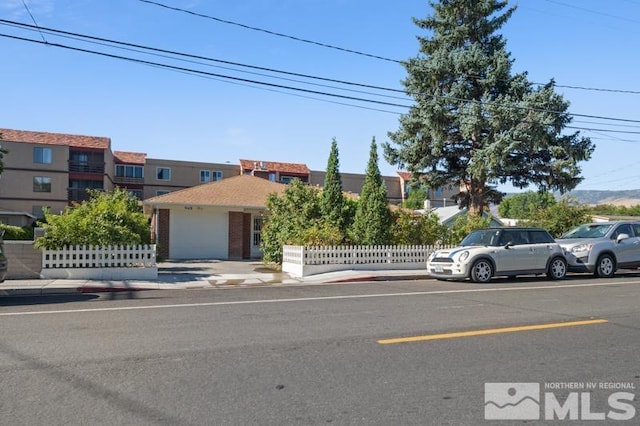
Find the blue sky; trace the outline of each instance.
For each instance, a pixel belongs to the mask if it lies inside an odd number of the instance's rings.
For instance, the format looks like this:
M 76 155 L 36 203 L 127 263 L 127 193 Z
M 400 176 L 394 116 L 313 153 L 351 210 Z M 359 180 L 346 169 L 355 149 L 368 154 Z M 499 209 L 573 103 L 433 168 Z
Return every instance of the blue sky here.
M 3 91 L 0 127 L 111 137 L 113 150 L 144 152 L 150 157 L 237 164 L 239 158 L 304 163 L 314 170 L 325 170 L 332 138 L 337 138 L 342 173 L 365 173 L 371 139 L 387 142 L 387 132 L 398 129 L 398 118 L 405 108 L 325 96 L 182 72 L 1 37 Z M 559 85 L 636 92 L 627 93 L 559 87 L 574 114 L 634 120 L 629 122 L 575 116 L 573 126 L 597 130 L 583 130 L 597 146 L 591 161 L 582 164 L 584 180 L 577 189 L 640 189 L 640 82 L 640 54 L 640 0 L 519 0 L 517 11 L 503 29 L 516 71 L 528 71 L 531 82 L 544 83 L 553 77 Z M 395 62 L 298 41 L 165 8 L 137 0 L 24 0 L 39 26 L 259 67 L 395 89 L 407 75 L 403 67 Z M 427 0 L 200 0 L 156 0 L 161 3 L 211 17 L 389 59 L 403 60 L 418 54 L 417 36 L 422 34 L 411 18 L 423 18 L 432 12 Z M 315 80 L 313 86 L 303 77 L 273 78 L 274 73 L 216 62 L 183 62 L 22 29 L 2 24 L 0 33 L 104 52 L 239 78 L 406 105 L 402 94 Z M 22 0 L 4 0 L 0 5 L 0 19 L 34 24 Z M 397 168 L 386 163 L 379 149 L 381 173 L 393 176 Z

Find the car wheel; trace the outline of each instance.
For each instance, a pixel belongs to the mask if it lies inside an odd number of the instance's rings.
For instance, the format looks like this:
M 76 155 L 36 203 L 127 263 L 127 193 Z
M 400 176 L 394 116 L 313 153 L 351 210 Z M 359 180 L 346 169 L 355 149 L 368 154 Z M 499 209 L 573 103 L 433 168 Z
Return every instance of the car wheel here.
M 492 277 L 493 273 L 493 268 L 490 262 L 484 259 L 480 259 L 475 262 L 472 267 L 470 276 L 472 281 L 479 283 L 485 283 L 490 281 Z
M 596 264 L 595 275 L 601 278 L 609 278 L 613 277 L 616 269 L 615 261 L 611 255 L 607 254 L 602 254 L 598 259 Z
M 567 264 L 566 260 L 560 257 L 554 257 L 549 264 L 547 273 L 547 277 L 553 280 L 557 280 L 562 279 L 566 276 L 567 270 Z

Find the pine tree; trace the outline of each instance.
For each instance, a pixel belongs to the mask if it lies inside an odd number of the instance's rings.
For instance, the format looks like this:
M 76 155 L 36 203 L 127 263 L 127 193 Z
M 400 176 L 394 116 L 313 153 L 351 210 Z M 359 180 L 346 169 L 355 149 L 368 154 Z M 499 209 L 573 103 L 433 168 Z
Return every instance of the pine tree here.
M 403 83 L 408 94 L 414 98 L 414 105 L 407 114 L 401 116 L 399 130 L 388 134 L 392 142 L 384 145 L 386 160 L 415 173 L 423 173 L 428 186 L 437 187 L 449 184 L 466 186 L 459 198 L 460 205 L 468 207 L 471 214 L 481 215 L 489 202 L 499 202 L 503 195 L 495 190 L 496 185 L 509 182 L 522 189 L 534 184 L 540 190 L 565 192 L 574 188 L 582 179 L 578 163 L 589 159 L 595 147 L 589 139 L 579 136 L 579 132 L 565 134 L 564 129 L 573 119 L 567 111 L 569 104 L 554 89 L 554 80 L 538 88 L 528 81 L 526 73 L 512 74 L 512 60 L 506 48 L 506 40 L 497 32 L 515 11 L 515 6 L 502 13 L 508 2 L 495 0 L 442 0 L 432 3 L 433 15 L 421 20 L 413 19 L 417 26 L 429 33 L 429 37 L 420 37 L 420 54 L 404 63 L 408 75 Z
M 344 231 L 345 224 L 344 211 L 345 203 L 341 177 L 339 169 L 339 155 L 336 138 L 333 138 L 331 145 L 330 154 L 328 160 L 321 200 L 321 208 L 324 218 L 331 224 Z
M 375 245 L 388 244 L 390 240 L 391 226 L 391 216 L 386 197 L 386 187 L 379 171 L 377 147 L 374 137 L 371 144 L 370 154 L 361 194 L 359 199 L 352 229 L 352 238 L 354 243 L 360 245 Z

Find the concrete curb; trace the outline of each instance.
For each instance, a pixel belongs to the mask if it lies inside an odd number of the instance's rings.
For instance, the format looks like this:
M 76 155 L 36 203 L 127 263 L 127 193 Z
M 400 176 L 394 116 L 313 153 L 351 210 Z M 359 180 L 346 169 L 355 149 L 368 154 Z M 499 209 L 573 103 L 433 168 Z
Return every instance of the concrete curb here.
M 300 278 L 281 277 L 270 274 L 259 275 L 255 274 L 231 274 L 212 276 L 191 281 L 177 282 L 142 281 L 113 281 L 67 280 L 63 279 L 51 280 L 13 280 L 12 287 L 4 287 L 8 282 L 0 283 L 0 297 L 20 296 L 24 297 L 66 295 L 76 295 L 89 293 L 126 292 L 133 292 L 155 290 L 217 289 L 304 285 L 331 284 L 350 283 L 372 281 L 392 281 L 429 279 L 428 275 L 422 273 L 402 271 L 359 271 L 351 270 L 337 273 L 330 273 Z

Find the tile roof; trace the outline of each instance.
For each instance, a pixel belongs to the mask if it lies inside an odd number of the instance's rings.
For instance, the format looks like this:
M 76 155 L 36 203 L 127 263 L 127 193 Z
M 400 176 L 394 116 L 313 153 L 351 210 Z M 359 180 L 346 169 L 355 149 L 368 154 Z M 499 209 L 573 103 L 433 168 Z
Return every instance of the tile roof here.
M 160 207 L 164 205 L 185 205 L 183 204 L 217 207 L 256 208 L 265 208 L 268 195 L 272 193 L 281 193 L 285 190 L 286 185 L 269 181 L 265 179 L 248 175 L 238 175 L 218 181 L 203 184 L 147 199 L 142 204 Z
M 135 164 L 139 164 L 144 165 L 146 161 L 146 153 L 129 152 L 117 151 L 113 152 L 116 162 L 120 163 Z
M 260 161 L 240 159 L 241 173 L 243 173 L 247 170 L 253 170 L 255 165 L 257 165 L 256 170 L 265 171 L 270 171 L 282 173 L 289 173 L 303 175 L 309 175 L 310 171 L 306 164 L 289 163 L 266 161 Z M 264 163 L 265 168 L 260 167 Z
M 410 181 L 412 177 L 412 173 L 409 172 L 399 171 L 397 173 L 399 177 L 405 181 Z
M 88 148 L 110 149 L 111 138 L 103 137 L 63 134 L 59 133 L 40 132 L 5 129 L 0 129 L 0 133 L 3 140 L 14 142 L 33 143 L 47 145 L 60 145 L 64 146 Z

